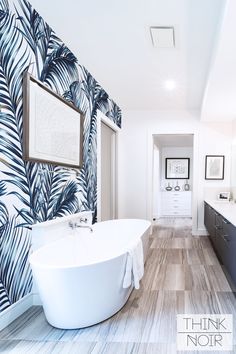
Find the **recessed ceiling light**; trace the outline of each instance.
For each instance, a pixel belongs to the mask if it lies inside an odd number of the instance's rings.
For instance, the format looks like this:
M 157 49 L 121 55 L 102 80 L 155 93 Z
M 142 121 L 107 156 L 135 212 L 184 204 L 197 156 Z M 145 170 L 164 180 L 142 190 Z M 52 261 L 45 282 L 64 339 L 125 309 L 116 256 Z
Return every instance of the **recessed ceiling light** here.
M 169 91 L 171 91 L 175 89 L 176 87 L 176 82 L 173 80 L 166 80 L 164 83 L 164 88 Z

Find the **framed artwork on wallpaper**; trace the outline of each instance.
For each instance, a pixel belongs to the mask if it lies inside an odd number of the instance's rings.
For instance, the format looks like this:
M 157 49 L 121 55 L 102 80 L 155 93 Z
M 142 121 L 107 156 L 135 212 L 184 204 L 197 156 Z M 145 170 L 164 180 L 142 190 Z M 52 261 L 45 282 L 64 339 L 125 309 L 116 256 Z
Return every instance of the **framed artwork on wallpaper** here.
M 223 155 L 206 155 L 205 160 L 205 179 L 208 180 L 223 180 L 224 178 L 224 166 L 225 156 Z
M 76 108 L 62 97 L 50 89 L 42 83 L 26 72 L 23 79 L 23 153 L 24 159 L 37 162 L 42 162 L 59 165 L 77 168 L 82 167 L 83 123 L 84 118 L 83 113 Z
M 165 161 L 165 178 L 168 179 L 189 179 L 190 175 L 190 158 L 166 158 Z

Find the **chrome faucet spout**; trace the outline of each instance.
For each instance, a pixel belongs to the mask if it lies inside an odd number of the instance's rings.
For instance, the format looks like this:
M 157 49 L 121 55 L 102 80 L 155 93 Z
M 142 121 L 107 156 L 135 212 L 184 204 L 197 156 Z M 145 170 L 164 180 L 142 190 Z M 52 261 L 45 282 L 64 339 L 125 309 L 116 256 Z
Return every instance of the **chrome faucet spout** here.
M 74 230 L 78 228 L 86 228 L 90 230 L 90 232 L 93 232 L 93 229 L 91 225 L 82 224 L 70 221 L 69 224 L 68 224 L 71 229 Z
M 89 232 L 93 232 L 93 228 L 91 226 L 87 225 L 85 225 L 77 224 L 76 227 L 79 228 L 87 228 L 91 231 Z

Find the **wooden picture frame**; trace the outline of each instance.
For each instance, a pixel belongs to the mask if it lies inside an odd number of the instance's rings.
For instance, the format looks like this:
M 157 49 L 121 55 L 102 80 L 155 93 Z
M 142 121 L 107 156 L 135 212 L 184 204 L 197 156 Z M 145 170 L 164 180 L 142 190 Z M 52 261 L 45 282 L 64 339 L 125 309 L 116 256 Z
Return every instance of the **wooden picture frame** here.
M 165 161 L 165 179 L 189 179 L 190 177 L 190 158 L 166 158 Z
M 40 162 L 77 168 L 81 168 L 83 160 L 83 128 L 84 116 L 82 112 L 67 101 L 61 96 L 57 94 L 27 72 L 25 72 L 23 79 L 23 159 L 30 161 Z
M 223 155 L 206 155 L 205 160 L 205 179 L 208 180 L 223 180 L 224 178 L 224 172 L 225 156 Z

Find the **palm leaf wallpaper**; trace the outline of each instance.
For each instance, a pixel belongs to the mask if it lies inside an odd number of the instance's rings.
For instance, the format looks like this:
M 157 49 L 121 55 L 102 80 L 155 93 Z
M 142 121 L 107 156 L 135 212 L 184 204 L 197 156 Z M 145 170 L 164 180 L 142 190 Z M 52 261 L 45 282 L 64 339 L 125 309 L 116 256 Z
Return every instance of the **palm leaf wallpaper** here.
M 111 99 L 89 72 L 80 64 L 75 56 L 26 0 L 0 0 L 0 173 L 0 312 L 4 310 L 31 291 L 32 283 L 32 277 L 28 261 L 31 244 L 31 224 L 40 222 L 84 210 L 94 210 L 96 220 L 97 190 L 97 177 L 96 173 L 97 157 L 97 110 L 100 110 L 117 125 L 121 127 L 121 110 Z M 83 145 L 83 166 L 78 176 L 67 170 L 63 170 L 60 166 L 55 166 L 23 161 L 22 156 L 22 128 L 23 120 L 22 79 L 24 70 L 27 70 L 34 76 L 85 113 Z

